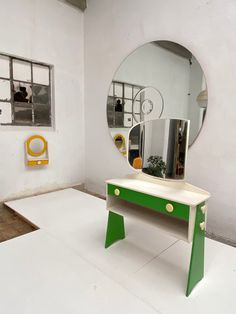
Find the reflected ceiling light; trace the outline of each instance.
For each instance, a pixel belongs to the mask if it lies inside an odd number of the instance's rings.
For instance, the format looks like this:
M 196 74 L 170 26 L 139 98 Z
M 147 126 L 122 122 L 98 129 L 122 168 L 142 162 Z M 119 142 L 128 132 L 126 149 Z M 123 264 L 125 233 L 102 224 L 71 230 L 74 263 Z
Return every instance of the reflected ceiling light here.
M 201 108 L 205 108 L 207 107 L 208 99 L 208 92 L 205 88 L 205 90 L 201 91 L 197 97 L 197 99 L 196 99 L 198 104 Z

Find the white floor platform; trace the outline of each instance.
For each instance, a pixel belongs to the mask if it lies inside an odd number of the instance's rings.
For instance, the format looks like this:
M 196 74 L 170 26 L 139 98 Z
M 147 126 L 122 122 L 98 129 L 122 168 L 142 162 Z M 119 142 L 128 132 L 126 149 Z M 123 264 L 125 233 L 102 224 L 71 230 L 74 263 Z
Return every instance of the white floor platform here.
M 126 239 L 115 244 L 108 249 L 104 249 L 104 244 L 107 215 L 105 208 L 105 201 L 73 189 L 60 191 L 10 202 L 6 204 L 41 229 L 34 232 L 0 244 L 0 314 L 7 314 L 94 314 L 118 313 L 127 314 L 137 313 L 147 314 L 151 313 L 172 314 L 223 314 L 236 314 L 236 308 L 234 300 L 236 288 L 236 249 L 208 239 L 206 239 L 206 246 L 205 277 L 187 299 L 185 293 L 191 246 L 184 242 L 179 241 L 151 226 L 129 220 L 125 220 L 126 230 Z

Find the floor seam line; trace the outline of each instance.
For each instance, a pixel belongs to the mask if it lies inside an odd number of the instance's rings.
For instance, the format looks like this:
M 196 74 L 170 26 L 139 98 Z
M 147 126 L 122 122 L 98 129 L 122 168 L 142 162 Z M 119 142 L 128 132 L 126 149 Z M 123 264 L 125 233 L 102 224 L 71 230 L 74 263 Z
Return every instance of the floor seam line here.
M 141 297 L 120 282 L 116 279 L 112 278 L 109 274 L 105 273 L 102 269 L 92 262 L 79 253 L 78 251 L 63 240 L 60 238 L 59 238 L 49 230 L 47 229 L 40 229 L 47 233 L 68 248 L 73 251 L 77 255 L 84 261 L 88 263 L 91 266 L 115 283 L 124 289 L 129 293 L 142 302 L 147 306 L 154 310 L 155 312 L 159 314 L 163 314 L 162 312 L 153 305 L 146 300 Z
M 132 273 L 135 274 L 137 273 L 150 263 L 155 259 L 158 259 L 160 256 L 161 255 L 170 248 L 178 242 L 180 240 L 175 240 L 177 241 L 173 241 L 175 242 L 173 243 L 159 253 L 148 261 L 137 270 L 134 272 Z

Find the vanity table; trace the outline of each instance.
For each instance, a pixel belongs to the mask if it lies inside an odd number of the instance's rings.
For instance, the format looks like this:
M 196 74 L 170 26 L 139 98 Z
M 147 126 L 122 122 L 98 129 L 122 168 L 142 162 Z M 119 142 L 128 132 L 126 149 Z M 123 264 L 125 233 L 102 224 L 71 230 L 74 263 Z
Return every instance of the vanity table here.
M 143 173 L 128 175 L 126 178 L 107 180 L 107 208 L 109 212 L 108 219 L 105 247 L 107 248 L 115 242 L 125 238 L 124 216 L 130 216 L 134 219 L 139 219 L 144 222 L 154 225 L 169 233 L 179 239 L 192 243 L 192 249 L 186 294 L 188 297 L 193 288 L 204 277 L 204 246 L 207 206 L 207 200 L 211 197 L 209 193 L 185 182 L 165 181 L 161 179 L 151 177 Z
M 186 165 L 188 148 L 192 145 L 201 131 L 207 109 L 208 96 L 206 79 L 202 69 L 195 56 L 185 47 L 175 42 L 163 40 L 157 40 L 145 44 L 134 51 L 119 66 L 111 82 L 107 98 L 107 120 L 110 134 L 113 135 L 114 130 L 119 128 L 119 132 L 128 132 L 128 139 L 126 145 L 127 162 L 136 174 L 123 178 L 106 181 L 107 191 L 107 208 L 109 212 L 105 245 L 106 249 L 116 241 L 125 238 L 124 216 L 131 216 L 133 220 L 137 219 L 160 228 L 177 238 L 192 243 L 192 248 L 186 295 L 190 294 L 195 285 L 204 277 L 204 244 L 207 209 L 207 204 L 210 194 L 203 190 L 185 182 Z M 122 104 L 120 112 L 122 119 L 118 121 L 116 114 L 116 103 Z

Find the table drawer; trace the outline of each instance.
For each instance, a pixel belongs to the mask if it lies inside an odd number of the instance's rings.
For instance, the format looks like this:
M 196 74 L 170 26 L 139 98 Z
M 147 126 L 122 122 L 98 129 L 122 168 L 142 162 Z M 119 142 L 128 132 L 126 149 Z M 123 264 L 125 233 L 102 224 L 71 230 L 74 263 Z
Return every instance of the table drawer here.
M 181 219 L 187 221 L 189 220 L 189 205 L 182 204 L 153 196 L 132 190 L 117 186 L 108 183 L 107 190 L 108 195 L 114 196 L 132 203 L 146 207 L 165 214 Z

